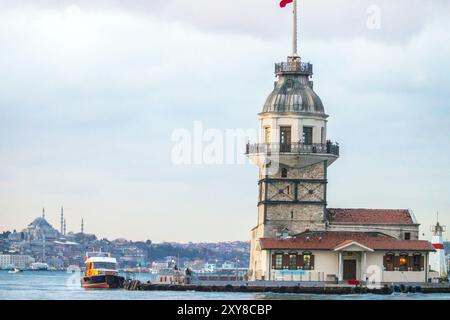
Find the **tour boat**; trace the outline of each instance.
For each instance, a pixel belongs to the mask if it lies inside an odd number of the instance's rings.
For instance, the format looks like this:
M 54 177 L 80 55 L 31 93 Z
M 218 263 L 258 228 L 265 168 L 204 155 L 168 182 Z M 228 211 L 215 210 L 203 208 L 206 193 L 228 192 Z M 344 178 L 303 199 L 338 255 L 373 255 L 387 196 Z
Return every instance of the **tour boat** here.
M 119 275 L 117 268 L 117 260 L 108 253 L 100 253 L 90 252 L 86 254 L 85 265 L 86 266 L 84 275 L 81 280 L 81 287 L 89 289 L 113 289 L 122 288 L 125 279 Z
M 18 273 L 23 272 L 23 271 L 17 268 L 15 268 L 10 270 L 9 269 L 8 273 L 13 274 L 14 274 Z
M 32 263 L 29 270 L 32 271 L 48 271 L 49 269 L 49 265 L 47 263 L 35 262 L 36 263 Z

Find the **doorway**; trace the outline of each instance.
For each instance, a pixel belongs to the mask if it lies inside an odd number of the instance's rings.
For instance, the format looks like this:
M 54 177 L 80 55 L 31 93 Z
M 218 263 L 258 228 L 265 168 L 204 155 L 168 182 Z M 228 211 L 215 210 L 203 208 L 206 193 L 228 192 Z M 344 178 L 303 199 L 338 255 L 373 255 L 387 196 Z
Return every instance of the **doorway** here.
M 291 150 L 291 127 L 280 127 L 280 142 L 281 152 L 290 152 Z
M 344 271 L 343 269 L 344 276 L 344 280 L 357 280 L 357 261 L 355 260 L 344 260 Z

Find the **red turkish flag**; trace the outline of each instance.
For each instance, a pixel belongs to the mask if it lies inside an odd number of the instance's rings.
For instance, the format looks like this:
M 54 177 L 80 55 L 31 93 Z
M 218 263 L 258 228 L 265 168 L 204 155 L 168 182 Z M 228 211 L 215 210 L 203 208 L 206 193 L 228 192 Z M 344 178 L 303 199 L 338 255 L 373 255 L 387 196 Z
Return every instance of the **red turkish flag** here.
M 280 3 L 280 7 L 283 8 L 287 6 L 287 4 L 289 4 L 293 2 L 293 0 L 282 0 Z

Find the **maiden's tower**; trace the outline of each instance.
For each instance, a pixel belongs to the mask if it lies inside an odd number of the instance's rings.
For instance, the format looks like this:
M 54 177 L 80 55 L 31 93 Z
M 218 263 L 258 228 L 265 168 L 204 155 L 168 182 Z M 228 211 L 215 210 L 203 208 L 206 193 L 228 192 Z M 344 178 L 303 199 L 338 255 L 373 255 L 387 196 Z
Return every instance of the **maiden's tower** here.
M 259 191 L 257 225 L 251 231 L 250 279 L 255 280 L 312 281 L 316 282 L 335 281 L 360 282 L 427 282 L 429 253 L 434 250 L 430 242 L 419 240 L 419 225 L 411 210 L 343 209 L 332 209 L 327 206 L 328 169 L 339 158 L 341 150 L 339 144 L 331 141 L 327 128 L 329 117 L 320 98 L 315 91 L 312 79 L 313 65 L 302 60 L 297 49 L 297 0 L 292 2 L 293 10 L 293 47 L 287 61 L 275 64 L 276 84 L 268 97 L 259 116 L 259 143 L 248 144 L 246 154 L 259 168 Z

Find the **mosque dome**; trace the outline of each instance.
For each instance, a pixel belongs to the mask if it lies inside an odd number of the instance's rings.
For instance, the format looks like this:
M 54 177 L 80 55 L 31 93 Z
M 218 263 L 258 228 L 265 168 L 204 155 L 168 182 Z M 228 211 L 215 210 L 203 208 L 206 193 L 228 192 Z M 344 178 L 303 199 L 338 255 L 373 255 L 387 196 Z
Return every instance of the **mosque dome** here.
M 23 232 L 27 240 L 41 240 L 45 239 L 49 240 L 58 238 L 59 232 L 51 226 L 51 224 L 43 217 L 38 217 L 30 224 L 28 226 Z

